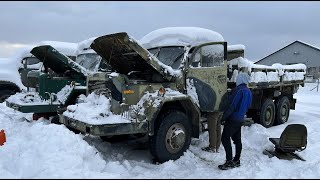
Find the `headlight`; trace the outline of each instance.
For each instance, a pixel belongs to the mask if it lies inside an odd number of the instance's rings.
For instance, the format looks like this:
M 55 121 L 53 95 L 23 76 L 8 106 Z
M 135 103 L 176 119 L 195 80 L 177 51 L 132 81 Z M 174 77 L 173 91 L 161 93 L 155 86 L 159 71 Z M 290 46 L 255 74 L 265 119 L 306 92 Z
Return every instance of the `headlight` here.
M 86 101 L 86 96 L 82 94 L 78 96 L 75 102 L 78 104 L 79 103 L 85 103 Z
M 162 87 L 161 87 L 158 92 L 158 96 L 164 96 L 166 92 L 166 90 Z

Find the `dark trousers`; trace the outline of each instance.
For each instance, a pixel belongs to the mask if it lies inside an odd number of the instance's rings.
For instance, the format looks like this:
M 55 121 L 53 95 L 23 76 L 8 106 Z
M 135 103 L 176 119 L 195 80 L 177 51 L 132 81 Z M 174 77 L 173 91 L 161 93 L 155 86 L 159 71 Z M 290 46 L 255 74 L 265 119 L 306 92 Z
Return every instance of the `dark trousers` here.
M 226 123 L 224 126 L 222 134 L 222 144 L 224 147 L 226 154 L 226 159 L 227 161 L 232 160 L 232 150 L 231 139 L 232 139 L 235 145 L 236 149 L 236 153 L 234 158 L 235 162 L 236 160 L 240 160 L 241 151 L 242 151 L 241 132 L 241 127 L 243 123 L 241 122 L 228 121 L 228 119 Z

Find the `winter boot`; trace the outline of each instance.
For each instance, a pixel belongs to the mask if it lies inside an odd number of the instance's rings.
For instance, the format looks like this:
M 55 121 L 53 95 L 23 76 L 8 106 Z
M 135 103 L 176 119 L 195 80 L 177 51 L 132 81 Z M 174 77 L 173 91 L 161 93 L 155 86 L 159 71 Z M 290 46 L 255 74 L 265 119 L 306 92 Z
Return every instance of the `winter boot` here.
M 209 146 L 201 149 L 204 151 L 210 152 L 214 153 L 215 152 L 215 148 Z
M 233 160 L 235 167 L 240 167 L 240 160 Z
M 234 162 L 231 160 L 230 161 L 226 161 L 223 165 L 219 165 L 218 168 L 222 170 L 226 170 L 234 168 L 235 166 Z

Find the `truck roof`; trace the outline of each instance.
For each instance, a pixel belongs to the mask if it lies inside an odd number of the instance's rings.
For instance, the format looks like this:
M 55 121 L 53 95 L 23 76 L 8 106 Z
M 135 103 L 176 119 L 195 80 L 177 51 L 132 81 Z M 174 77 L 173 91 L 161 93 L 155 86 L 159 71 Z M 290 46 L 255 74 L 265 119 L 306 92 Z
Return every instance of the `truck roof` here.
M 190 45 L 192 46 L 196 46 L 200 44 L 211 42 L 223 42 L 224 40 L 223 36 L 220 34 L 214 31 L 207 29 L 196 27 L 165 27 L 167 28 L 163 28 L 155 30 L 142 37 L 139 42 L 141 43 L 144 48 L 148 49 L 156 47 L 165 46 L 186 46 Z
M 31 57 L 32 55 L 30 52 L 33 48 L 38 46 L 45 45 L 49 45 L 53 47 L 59 51 L 60 52 L 68 56 L 76 56 L 77 43 L 73 43 L 56 41 L 43 41 L 32 44 L 29 44 L 29 45 L 18 50 L 14 56 L 12 58 L 20 60 L 26 57 Z
M 95 53 L 95 54 L 97 53 L 93 50 L 92 49 L 90 46 L 92 43 L 97 37 L 93 37 L 89 38 L 80 42 L 77 44 L 76 55 L 87 53 Z
M 244 51 L 245 50 L 245 46 L 241 44 L 237 44 L 233 45 L 228 45 L 227 48 L 228 51 Z

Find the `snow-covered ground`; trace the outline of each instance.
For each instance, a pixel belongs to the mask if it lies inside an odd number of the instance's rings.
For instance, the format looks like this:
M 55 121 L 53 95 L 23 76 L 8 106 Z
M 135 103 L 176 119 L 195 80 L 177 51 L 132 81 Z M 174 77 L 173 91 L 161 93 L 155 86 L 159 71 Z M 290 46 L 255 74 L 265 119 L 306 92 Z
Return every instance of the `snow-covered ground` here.
M 200 149 L 208 145 L 208 133 L 204 131 L 199 140 L 193 140 L 189 150 L 179 159 L 175 161 L 170 161 L 157 165 L 151 163 L 151 156 L 147 148 L 136 141 L 132 140 L 116 143 L 103 142 L 100 138 L 73 133 L 62 125 L 50 124 L 44 118 L 38 121 L 28 122 L 23 118 L 31 119 L 31 114 L 22 114 L 6 107 L 4 103 L 0 104 L 0 129 L 5 129 L 7 141 L 4 146 L 0 146 L 0 178 L 122 178 L 188 178 L 268 178 L 272 179 L 285 178 L 320 178 L 320 158 L 319 154 L 320 144 L 319 140 L 320 114 L 319 108 L 320 104 L 320 92 L 310 91 L 317 84 L 311 83 L 300 89 L 295 96 L 297 100 L 296 109 L 291 111 L 288 123 L 266 129 L 259 124 L 255 124 L 249 127 L 243 127 L 243 149 L 240 168 L 224 171 L 219 170 L 217 166 L 225 161 L 225 154 L 222 145 L 219 153 L 208 153 Z M 297 153 L 307 161 L 294 160 L 290 161 L 277 159 L 276 157 L 270 158 L 262 153 L 264 148 L 272 149 L 273 145 L 267 138 L 272 137 L 278 137 L 287 125 L 297 123 L 306 125 L 308 132 L 308 144 L 306 150 Z

